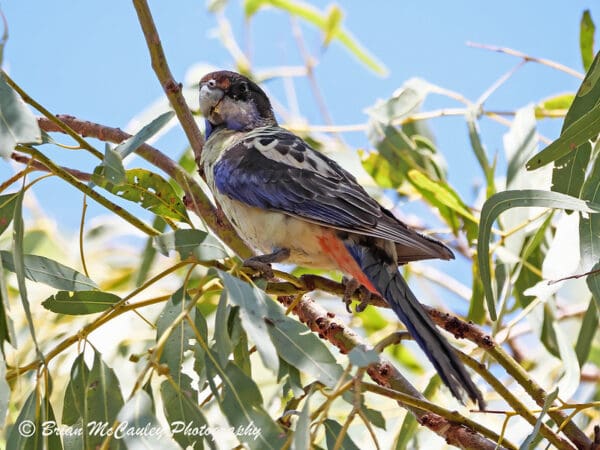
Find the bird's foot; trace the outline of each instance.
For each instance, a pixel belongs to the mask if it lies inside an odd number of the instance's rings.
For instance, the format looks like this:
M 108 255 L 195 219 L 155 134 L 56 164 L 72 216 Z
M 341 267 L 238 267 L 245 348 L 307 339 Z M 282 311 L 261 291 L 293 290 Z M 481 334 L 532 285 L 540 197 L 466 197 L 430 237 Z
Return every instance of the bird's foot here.
M 365 310 L 368 305 L 371 298 L 371 293 L 368 289 L 361 285 L 357 279 L 344 277 L 342 281 L 344 285 L 344 290 L 343 301 L 345 303 L 347 311 L 350 313 L 352 312 L 350 306 L 354 295 L 358 290 L 358 294 L 360 301 L 355 310 L 359 313 Z
M 289 257 L 290 253 L 289 249 L 283 248 L 285 249 L 279 249 L 270 254 L 260 255 L 251 257 L 244 260 L 243 265 L 259 272 L 262 276 L 268 280 L 272 280 L 275 278 L 271 264 L 281 262 L 285 260 Z

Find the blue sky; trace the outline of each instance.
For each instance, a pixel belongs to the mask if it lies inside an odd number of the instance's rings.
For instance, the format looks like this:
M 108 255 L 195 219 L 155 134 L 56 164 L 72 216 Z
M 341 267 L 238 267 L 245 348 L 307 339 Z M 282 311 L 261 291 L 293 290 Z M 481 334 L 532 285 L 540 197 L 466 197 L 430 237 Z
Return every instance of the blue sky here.
M 389 76 L 381 78 L 360 65 L 343 47 L 335 43 L 322 54 L 316 74 L 335 124 L 349 124 L 366 122 L 364 109 L 378 98 L 386 98 L 407 79 L 417 76 L 475 99 L 495 80 L 518 62 L 516 58 L 465 46 L 468 41 L 511 47 L 535 56 L 548 58 L 582 71 L 579 50 L 579 22 L 583 9 L 590 9 L 594 19 L 600 25 L 600 3 L 592 0 L 475 2 L 471 1 L 370 2 L 354 0 L 342 2 L 345 26 L 389 68 Z M 4 67 L 27 92 L 53 112 L 69 114 L 108 125 L 124 127 L 128 121 L 163 94 L 149 66 L 149 58 L 132 3 L 120 0 L 93 1 L 57 0 L 51 1 L 32 0 L 0 3 L 9 24 L 10 37 L 5 51 Z M 149 2 L 173 73 L 179 81 L 191 65 L 200 62 L 231 69 L 232 60 L 218 40 L 213 38 L 216 22 L 203 1 L 181 0 L 177 2 L 155 1 Z M 560 92 L 575 90 L 580 82 L 571 76 L 534 64 L 528 64 L 489 100 L 487 108 L 511 110 Z M 254 67 L 258 69 L 283 64 L 297 66 L 302 60 L 290 32 L 290 23 L 286 15 L 274 10 L 262 10 L 256 17 L 251 28 Z M 463 118 L 441 118 L 431 121 L 439 146 L 449 163 L 450 180 L 465 194 L 480 176 L 468 142 Z M 43 181 L 35 192 L 46 212 L 72 230 L 78 226 L 82 195 L 58 180 Z M 323 124 L 306 80 L 296 81 L 301 111 L 312 124 Z M 502 151 L 503 126 L 483 121 L 482 131 L 486 146 L 491 153 Z M 175 158 L 186 145 L 182 133 L 175 129 L 155 144 Z M 64 164 L 91 171 L 94 161 L 73 152 L 52 151 L 51 155 Z M 226 11 L 238 40 L 244 41 L 244 21 L 240 1 L 230 1 Z M 303 31 L 309 51 L 316 56 L 322 53 L 321 33 L 308 25 Z M 544 121 L 541 132 L 552 138 L 558 133 L 561 121 Z M 365 134 L 353 133 L 345 136 L 346 142 L 357 147 L 368 146 Z M 434 99 L 424 107 L 461 106 L 442 99 Z M 6 162 L 0 162 L 0 179 L 5 179 L 12 170 Z M 89 216 L 103 213 L 102 208 L 90 204 Z M 314 5 L 324 10 L 330 2 L 314 1 Z M 281 87 L 274 84 L 274 92 L 281 92 Z

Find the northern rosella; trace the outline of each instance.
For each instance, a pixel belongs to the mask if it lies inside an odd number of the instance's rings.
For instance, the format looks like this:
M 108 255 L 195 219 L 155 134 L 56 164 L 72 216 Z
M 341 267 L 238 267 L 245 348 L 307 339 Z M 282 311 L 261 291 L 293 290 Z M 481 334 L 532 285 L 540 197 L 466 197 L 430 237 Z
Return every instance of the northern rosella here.
M 200 162 L 215 198 L 241 237 L 262 255 L 250 258 L 246 263 L 255 267 L 283 261 L 310 267 L 339 270 L 385 300 L 403 323 L 427 356 L 452 394 L 463 402 L 465 395 L 483 407 L 482 396 L 448 342 L 440 333 L 399 272 L 399 265 L 412 261 L 434 258 L 453 259 L 453 253 L 441 242 L 418 233 L 396 218 L 361 187 L 353 176 L 328 157 L 315 150 L 299 137 L 279 126 L 267 95 L 257 84 L 235 72 L 219 71 L 205 75 L 200 82 L 200 109 L 206 120 L 206 141 Z

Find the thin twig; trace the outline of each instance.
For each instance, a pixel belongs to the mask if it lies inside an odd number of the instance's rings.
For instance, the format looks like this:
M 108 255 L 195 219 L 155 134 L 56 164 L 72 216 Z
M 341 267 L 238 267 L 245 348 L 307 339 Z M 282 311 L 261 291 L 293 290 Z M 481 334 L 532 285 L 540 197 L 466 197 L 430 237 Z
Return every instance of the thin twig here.
M 474 48 L 478 48 L 501 53 L 521 58 L 527 62 L 535 62 L 566 73 L 579 79 L 583 79 L 584 75 L 579 72 L 564 65 L 548 59 L 534 57 L 510 48 L 497 46 L 471 42 L 467 42 L 466 45 Z

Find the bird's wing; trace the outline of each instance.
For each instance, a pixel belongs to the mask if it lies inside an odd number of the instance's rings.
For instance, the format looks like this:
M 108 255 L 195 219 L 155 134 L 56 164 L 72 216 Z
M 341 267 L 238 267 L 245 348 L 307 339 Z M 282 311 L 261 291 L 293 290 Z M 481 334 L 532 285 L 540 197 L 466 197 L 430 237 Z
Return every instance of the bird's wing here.
M 420 234 L 408 227 L 383 208 L 359 185 L 354 177 L 335 162 L 312 148 L 299 137 L 280 127 L 263 127 L 251 131 L 239 142 L 223 152 L 221 157 L 214 167 L 214 177 L 216 188 L 223 194 L 249 205 L 269 210 L 274 210 L 309 221 L 343 230 L 396 242 L 399 248 L 399 262 L 428 258 L 448 258 L 453 255 L 443 244 Z

